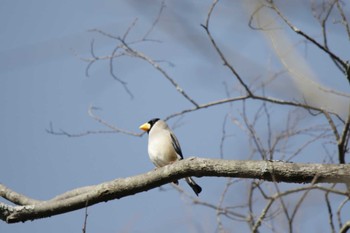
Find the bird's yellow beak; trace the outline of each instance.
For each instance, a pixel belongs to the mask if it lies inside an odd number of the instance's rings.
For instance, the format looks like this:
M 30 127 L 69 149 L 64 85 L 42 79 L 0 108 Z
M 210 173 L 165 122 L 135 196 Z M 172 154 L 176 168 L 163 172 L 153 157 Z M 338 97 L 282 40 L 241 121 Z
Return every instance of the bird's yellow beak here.
M 139 127 L 139 128 L 144 131 L 146 131 L 146 132 L 150 130 L 151 126 L 149 123 L 145 123 L 143 124 Z

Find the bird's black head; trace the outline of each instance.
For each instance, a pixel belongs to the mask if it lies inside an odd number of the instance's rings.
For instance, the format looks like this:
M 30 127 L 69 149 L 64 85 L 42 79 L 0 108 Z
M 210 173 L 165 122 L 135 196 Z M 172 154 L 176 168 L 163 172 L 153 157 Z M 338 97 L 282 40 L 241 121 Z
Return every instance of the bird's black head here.
M 148 133 L 149 133 L 149 132 L 155 123 L 160 120 L 159 118 L 156 118 L 152 119 L 146 123 L 145 123 L 139 127 L 140 129 Z
M 159 118 L 154 118 L 149 121 L 148 122 L 150 125 L 150 130 L 156 122 L 160 120 Z

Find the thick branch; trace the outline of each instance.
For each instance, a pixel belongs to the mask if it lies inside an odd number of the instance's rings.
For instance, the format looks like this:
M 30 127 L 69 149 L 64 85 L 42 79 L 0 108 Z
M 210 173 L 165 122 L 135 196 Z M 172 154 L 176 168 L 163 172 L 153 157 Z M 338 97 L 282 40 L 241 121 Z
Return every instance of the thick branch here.
M 2 184 L 0 182 L 0 197 L 2 197 L 15 204 L 20 205 L 29 205 L 37 203 L 41 202 L 39 200 L 35 200 L 27 197 L 12 190 L 6 187 Z
M 190 176 L 195 176 L 200 177 L 207 176 L 226 177 L 245 178 L 260 179 L 268 181 L 284 182 L 289 183 L 345 183 L 350 180 L 350 165 L 346 164 L 337 165 L 335 164 L 306 164 L 288 163 L 280 161 L 242 161 L 213 159 L 191 158 L 146 173 L 126 178 L 122 178 L 96 185 L 69 191 L 69 195 L 62 194 L 58 197 L 48 201 L 36 202 L 30 205 L 18 206 L 13 206 L 0 203 L 0 218 L 9 223 L 31 220 L 47 217 L 64 213 L 90 206 L 94 204 L 124 197 L 155 188 L 175 180 Z M 6 194 L 1 193 L 2 197 L 6 198 Z

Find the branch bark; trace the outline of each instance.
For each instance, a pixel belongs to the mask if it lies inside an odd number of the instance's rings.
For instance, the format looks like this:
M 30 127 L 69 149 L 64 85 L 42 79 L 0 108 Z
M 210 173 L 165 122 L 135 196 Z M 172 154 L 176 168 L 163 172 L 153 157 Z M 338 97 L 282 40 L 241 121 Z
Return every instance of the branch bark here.
M 194 158 L 189 158 L 161 168 L 142 174 L 131 177 L 121 178 L 95 185 L 76 189 L 62 194 L 50 200 L 44 201 L 34 201 L 27 204 L 14 206 L 2 203 L 0 203 L 0 218 L 8 223 L 13 223 L 53 216 L 83 208 L 99 203 L 121 198 L 152 189 L 173 181 L 190 176 L 202 177 L 205 176 L 226 177 L 260 179 L 268 181 L 292 183 L 347 183 L 350 179 L 350 164 L 311 164 L 289 163 L 281 161 L 245 161 L 229 160 Z M 0 195 L 9 201 L 16 204 L 21 203 L 20 199 L 27 200 L 34 200 L 17 193 L 14 200 L 8 193 L 15 193 L 0 183 Z

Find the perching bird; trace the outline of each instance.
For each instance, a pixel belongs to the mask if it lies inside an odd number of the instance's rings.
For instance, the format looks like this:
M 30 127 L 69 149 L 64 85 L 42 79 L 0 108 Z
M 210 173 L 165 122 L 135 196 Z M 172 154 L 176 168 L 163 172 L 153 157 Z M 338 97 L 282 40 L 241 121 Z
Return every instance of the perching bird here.
M 166 165 L 170 164 L 176 161 L 183 159 L 182 151 L 181 150 L 180 145 L 176 137 L 172 131 L 164 121 L 157 118 L 155 118 L 140 126 L 140 129 L 144 130 L 149 134 L 148 143 L 148 152 L 150 159 L 156 167 L 162 167 Z M 193 190 L 197 196 L 203 190 L 191 177 L 187 177 L 185 180 Z M 178 184 L 178 182 L 176 181 L 173 183 Z

